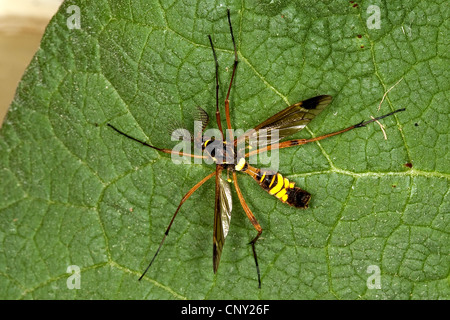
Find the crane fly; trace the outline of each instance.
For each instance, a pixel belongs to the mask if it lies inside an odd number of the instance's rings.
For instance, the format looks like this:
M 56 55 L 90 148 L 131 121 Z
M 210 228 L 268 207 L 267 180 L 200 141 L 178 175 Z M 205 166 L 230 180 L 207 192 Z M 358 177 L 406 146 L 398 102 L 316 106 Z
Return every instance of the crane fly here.
M 251 177 L 266 191 L 282 202 L 296 208 L 307 209 L 311 197 L 310 193 L 296 186 L 295 183 L 276 171 L 260 169 L 251 165 L 246 159 L 253 155 L 272 150 L 293 147 L 325 139 L 366 125 L 392 115 L 405 109 L 398 109 L 382 116 L 358 123 L 344 129 L 317 137 L 306 139 L 281 140 L 300 131 L 325 109 L 332 99 L 330 95 L 321 95 L 304 100 L 290 106 L 264 121 L 230 143 L 223 140 L 224 134 L 219 107 L 219 82 L 218 77 L 219 65 L 211 36 L 208 35 L 215 64 L 216 121 L 220 136 L 213 138 L 198 136 L 185 139 L 195 142 L 202 149 L 202 154 L 194 154 L 157 147 L 135 138 L 120 130 L 111 124 L 106 124 L 118 133 L 134 141 L 163 153 L 194 158 L 209 159 L 215 163 L 215 170 L 196 184 L 184 195 L 171 219 L 160 243 L 149 264 L 139 279 L 143 278 L 156 258 L 183 203 L 201 186 L 210 179 L 215 177 L 215 201 L 213 235 L 213 272 L 217 272 L 225 240 L 229 230 L 232 210 L 232 195 L 230 185 L 231 180 L 222 178 L 222 172 L 226 171 L 228 175 L 231 173 L 234 186 L 241 205 L 257 234 L 249 243 L 251 245 L 256 269 L 259 289 L 262 285 L 255 244 L 262 234 L 262 228 L 255 217 L 245 200 L 238 183 L 237 172 L 246 173 Z M 238 63 L 238 55 L 231 22 L 229 9 L 227 15 L 234 54 L 234 62 L 230 81 L 225 101 L 225 116 L 227 131 L 232 130 L 230 116 L 230 105 L 229 98 Z M 249 146 L 244 150 L 237 148 L 244 142 L 254 138 L 264 141 L 268 141 L 267 137 L 275 138 L 253 150 Z M 209 115 L 199 107 L 199 117 L 203 133 L 209 121 Z

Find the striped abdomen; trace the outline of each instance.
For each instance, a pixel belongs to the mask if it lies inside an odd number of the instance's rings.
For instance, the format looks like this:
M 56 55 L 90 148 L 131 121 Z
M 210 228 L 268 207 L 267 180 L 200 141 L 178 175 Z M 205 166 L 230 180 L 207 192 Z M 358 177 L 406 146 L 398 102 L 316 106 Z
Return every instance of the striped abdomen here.
M 311 197 L 309 193 L 305 191 L 298 187 L 295 187 L 295 183 L 290 181 L 279 173 L 274 174 L 266 172 L 259 170 L 259 174 L 255 178 L 255 179 L 263 189 L 264 189 L 272 195 L 279 199 L 283 202 L 295 207 L 300 208 L 307 208 Z
M 245 164 L 236 166 L 237 171 L 245 172 L 254 178 L 261 187 L 272 195 L 273 195 L 281 201 L 297 208 L 307 208 L 310 200 L 311 196 L 308 192 L 298 187 L 295 187 L 295 183 L 284 177 L 279 173 L 270 172 L 255 168 L 245 163 Z

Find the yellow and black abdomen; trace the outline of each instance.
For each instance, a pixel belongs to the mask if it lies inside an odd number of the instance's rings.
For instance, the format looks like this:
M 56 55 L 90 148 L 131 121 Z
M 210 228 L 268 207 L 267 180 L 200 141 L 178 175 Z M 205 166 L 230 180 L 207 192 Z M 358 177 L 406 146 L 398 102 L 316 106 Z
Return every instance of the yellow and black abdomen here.
M 288 178 L 284 177 L 279 173 L 264 171 L 258 168 L 253 167 L 246 162 L 244 158 L 241 158 L 235 168 L 235 170 L 247 173 L 265 190 L 270 194 L 273 195 L 281 201 L 295 207 L 304 209 L 308 207 L 311 196 L 308 192 L 298 187 L 295 187 L 295 183 L 288 180 Z
M 259 170 L 258 174 L 254 177 L 261 187 L 268 192 L 283 202 L 295 207 L 300 208 L 307 208 L 310 200 L 311 196 L 308 192 L 298 187 L 295 187 L 295 183 L 288 180 L 288 178 L 284 177 L 279 173 L 275 173 L 263 172 Z

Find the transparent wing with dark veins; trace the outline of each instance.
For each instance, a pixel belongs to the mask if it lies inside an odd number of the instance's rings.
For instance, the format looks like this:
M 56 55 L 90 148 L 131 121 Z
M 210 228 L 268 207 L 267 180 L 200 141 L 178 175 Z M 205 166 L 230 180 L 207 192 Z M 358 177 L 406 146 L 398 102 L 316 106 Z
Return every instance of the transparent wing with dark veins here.
M 214 272 L 216 272 L 218 268 L 222 251 L 224 245 L 225 239 L 228 233 L 230 225 L 232 206 L 232 198 L 231 189 L 227 181 L 222 178 L 220 173 L 221 169 L 216 175 L 216 187 L 214 223 L 213 244 L 213 264 Z
M 206 128 L 206 127 L 209 122 L 209 116 L 205 110 L 199 106 L 197 106 L 197 113 L 195 116 L 194 121 L 198 121 L 201 122 L 202 126 L 201 131 L 203 132 Z
M 288 136 L 292 135 L 306 127 L 331 101 L 332 97 L 328 95 L 321 95 L 302 101 L 290 106 L 274 115 L 255 127 L 244 135 L 236 139 L 236 143 L 242 143 L 244 138 L 250 141 L 258 141 L 258 147 L 263 147 L 269 144 L 275 143 Z M 273 133 L 277 130 L 277 135 Z

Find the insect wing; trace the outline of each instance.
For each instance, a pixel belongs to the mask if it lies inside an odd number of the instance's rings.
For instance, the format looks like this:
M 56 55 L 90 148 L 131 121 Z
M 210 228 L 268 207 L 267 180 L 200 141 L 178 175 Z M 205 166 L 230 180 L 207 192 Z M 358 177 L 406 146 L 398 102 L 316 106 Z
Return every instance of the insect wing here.
M 195 116 L 194 121 L 198 121 L 201 122 L 202 126 L 201 131 L 203 131 L 205 130 L 207 125 L 209 122 L 209 117 L 207 113 L 204 109 L 199 106 L 197 106 L 197 113 Z
M 224 243 L 229 230 L 231 217 L 232 205 L 232 197 L 231 190 L 230 186 L 227 181 L 222 178 L 219 172 L 216 176 L 216 187 L 214 223 L 213 244 L 213 262 L 214 272 L 217 271 Z
M 203 140 L 202 134 L 204 130 L 205 130 L 207 126 L 209 121 L 209 117 L 205 110 L 198 106 L 197 107 L 197 114 L 195 115 L 194 122 L 194 131 L 196 134 L 194 137 L 194 142 L 197 148 L 201 148 L 201 147 Z
M 205 110 L 198 106 L 197 107 L 197 112 L 194 117 L 194 126 L 198 124 L 198 127 L 194 127 L 194 132 L 198 134 L 195 137 L 192 132 L 185 128 L 177 121 L 173 121 L 168 127 L 168 131 L 171 136 L 173 141 L 178 141 L 193 142 L 197 148 L 201 148 L 202 140 L 202 133 L 206 128 L 209 121 L 209 117 Z
M 257 126 L 236 140 L 237 143 L 242 143 L 242 139 L 249 139 L 249 141 L 258 142 L 258 147 L 263 147 L 275 143 L 288 136 L 292 135 L 301 130 L 323 110 L 331 102 L 332 97 L 328 95 L 321 95 L 302 101 L 290 106 L 274 115 Z M 274 134 L 274 130 L 277 130 L 277 134 Z

